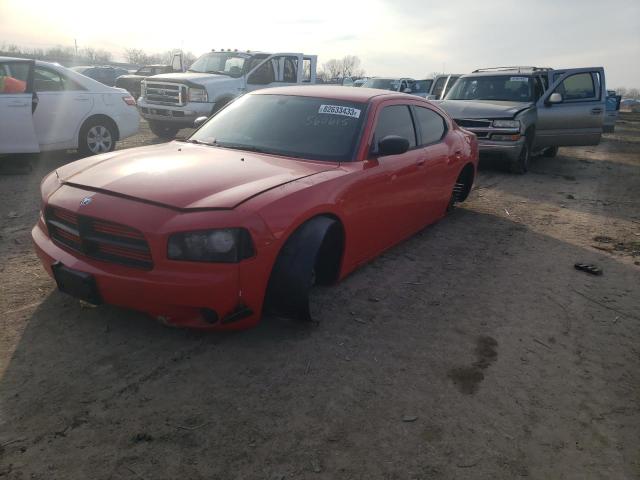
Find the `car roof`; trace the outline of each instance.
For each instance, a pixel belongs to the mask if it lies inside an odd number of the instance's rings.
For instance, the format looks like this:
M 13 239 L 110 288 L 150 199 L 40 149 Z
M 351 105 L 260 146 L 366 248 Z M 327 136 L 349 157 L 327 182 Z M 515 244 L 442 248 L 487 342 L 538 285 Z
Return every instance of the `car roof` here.
M 367 102 L 374 98 L 383 96 L 389 98 L 409 98 L 414 99 L 419 97 L 399 93 L 386 90 L 362 87 L 356 88 L 344 86 L 328 85 L 310 85 L 306 86 L 294 86 L 278 87 L 260 90 L 251 93 L 253 94 L 266 95 L 285 95 L 296 96 L 315 97 L 363 103 Z

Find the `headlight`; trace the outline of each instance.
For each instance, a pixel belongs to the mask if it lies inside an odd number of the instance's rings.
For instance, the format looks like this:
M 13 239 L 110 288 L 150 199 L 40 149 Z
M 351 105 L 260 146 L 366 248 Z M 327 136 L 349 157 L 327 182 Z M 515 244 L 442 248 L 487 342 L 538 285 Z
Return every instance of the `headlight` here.
M 202 88 L 190 87 L 188 94 L 188 98 L 190 102 L 208 102 L 208 96 L 206 90 Z
M 250 234 L 246 229 L 238 228 L 229 228 L 179 233 L 171 235 L 169 239 L 167 257 L 172 260 L 226 263 L 235 263 L 254 255 L 254 248 Z
M 520 121 L 518 120 L 494 120 L 492 124 L 494 128 L 520 128 Z

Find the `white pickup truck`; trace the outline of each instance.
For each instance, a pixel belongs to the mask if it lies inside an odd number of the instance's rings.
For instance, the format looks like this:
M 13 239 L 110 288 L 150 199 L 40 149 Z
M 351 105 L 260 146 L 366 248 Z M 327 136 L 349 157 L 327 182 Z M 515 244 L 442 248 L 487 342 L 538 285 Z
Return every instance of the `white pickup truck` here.
M 141 95 L 138 101 L 139 112 L 148 122 L 153 133 L 160 137 L 169 139 L 175 137 L 179 129 L 193 126 L 196 118 L 213 114 L 235 98 L 247 92 L 259 89 L 280 86 L 316 83 L 317 56 L 298 53 L 283 53 L 243 52 L 226 50 L 209 52 L 197 59 L 185 73 L 172 73 L 148 77 L 141 83 Z

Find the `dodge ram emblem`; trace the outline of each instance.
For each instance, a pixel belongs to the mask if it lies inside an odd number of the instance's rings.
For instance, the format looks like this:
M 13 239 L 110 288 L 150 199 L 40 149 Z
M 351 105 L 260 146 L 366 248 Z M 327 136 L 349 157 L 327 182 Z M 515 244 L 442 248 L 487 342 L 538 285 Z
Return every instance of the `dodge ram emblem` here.
M 92 198 L 90 197 L 86 197 L 82 199 L 80 203 L 80 206 L 85 206 L 89 205 L 92 201 Z

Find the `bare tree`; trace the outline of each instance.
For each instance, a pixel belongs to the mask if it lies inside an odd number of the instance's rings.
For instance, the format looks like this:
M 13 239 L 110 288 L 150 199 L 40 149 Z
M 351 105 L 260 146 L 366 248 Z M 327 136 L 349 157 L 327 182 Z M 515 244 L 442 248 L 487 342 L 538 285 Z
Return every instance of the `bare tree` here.
M 342 66 L 342 77 L 359 77 L 363 76 L 365 72 L 360 66 L 361 61 L 358 56 L 348 55 L 341 60 Z
M 617 95 L 626 96 L 628 92 L 627 88 L 623 87 L 620 87 L 615 90 Z
M 630 88 L 627 93 L 627 96 L 634 99 L 640 99 L 640 89 L 636 88 Z

